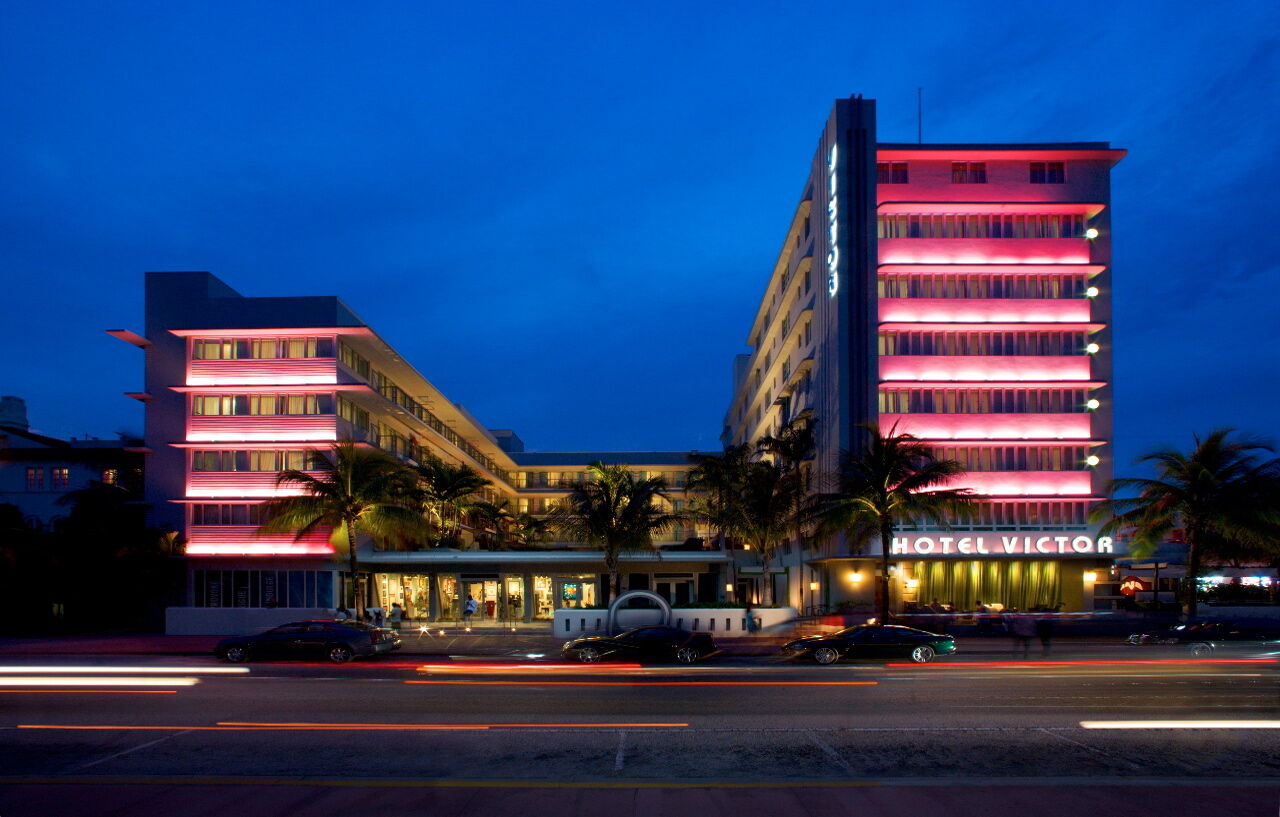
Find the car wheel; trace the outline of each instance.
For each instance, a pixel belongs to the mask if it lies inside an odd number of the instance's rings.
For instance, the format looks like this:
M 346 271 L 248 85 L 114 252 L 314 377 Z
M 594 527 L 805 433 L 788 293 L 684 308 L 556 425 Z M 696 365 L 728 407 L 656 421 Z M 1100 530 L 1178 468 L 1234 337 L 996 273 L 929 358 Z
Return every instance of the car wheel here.
M 829 665 L 834 663 L 838 660 L 839 656 L 838 652 L 833 648 L 829 647 L 821 647 L 813 651 L 812 656 L 814 661 L 821 665 Z
M 911 651 L 910 656 L 912 660 L 917 663 L 927 663 L 933 660 L 937 652 L 931 646 L 925 645 L 921 645 L 916 647 Z
M 602 655 L 598 649 L 591 647 L 585 647 L 577 650 L 577 658 L 582 663 L 594 664 L 601 661 Z
M 242 645 L 231 645 L 223 653 L 223 658 L 227 661 L 233 663 L 241 663 L 247 660 L 248 656 L 248 651 L 246 647 Z
M 700 656 L 698 650 L 692 647 L 682 647 L 675 652 L 675 657 L 676 661 L 682 664 L 691 664 L 697 661 Z
M 1198 643 L 1191 646 L 1191 652 L 1194 656 L 1201 657 L 1206 657 L 1213 654 L 1213 646 L 1206 643 Z
M 327 652 L 327 656 L 332 663 L 341 664 L 351 661 L 353 657 L 353 652 L 350 647 L 343 645 L 331 645 Z

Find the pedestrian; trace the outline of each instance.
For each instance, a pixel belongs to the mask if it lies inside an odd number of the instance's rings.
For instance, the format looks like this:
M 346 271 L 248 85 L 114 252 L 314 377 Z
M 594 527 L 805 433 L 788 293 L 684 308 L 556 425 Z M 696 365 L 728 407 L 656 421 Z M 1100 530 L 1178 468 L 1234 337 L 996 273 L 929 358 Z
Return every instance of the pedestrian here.
M 1049 656 L 1051 652 L 1051 640 L 1053 629 L 1053 616 L 1045 615 L 1037 620 L 1035 627 L 1035 633 L 1038 636 L 1042 646 L 1042 656 Z
M 1036 632 L 1036 623 L 1030 616 L 1023 614 L 1011 616 L 1010 630 L 1014 638 L 1015 650 L 1020 646 L 1023 659 L 1028 657 L 1032 639 Z
M 749 599 L 744 605 L 744 620 L 746 632 L 749 636 L 755 632 L 755 623 L 752 604 Z
M 397 629 L 399 628 L 404 616 L 404 612 L 399 603 L 394 601 L 389 616 L 389 620 L 392 627 Z
M 471 618 L 478 610 L 478 603 L 473 596 L 469 594 L 463 608 L 463 618 L 465 623 L 470 624 Z
M 351 619 L 351 614 L 344 605 L 338 608 L 335 612 L 335 618 L 338 620 L 342 620 Z

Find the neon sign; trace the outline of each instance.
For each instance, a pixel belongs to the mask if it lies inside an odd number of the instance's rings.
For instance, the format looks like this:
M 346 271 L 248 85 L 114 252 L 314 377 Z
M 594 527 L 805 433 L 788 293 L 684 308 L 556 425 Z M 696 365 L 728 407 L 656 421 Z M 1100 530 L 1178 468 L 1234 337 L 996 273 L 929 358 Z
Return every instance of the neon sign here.
M 1096 555 L 1114 553 L 1113 538 L 1068 534 L 1010 535 L 999 534 L 964 536 L 933 535 L 896 536 L 891 539 L 891 555 L 926 556 L 1003 555 Z
M 838 187 L 836 170 L 838 158 L 838 151 L 837 146 L 833 144 L 830 150 L 827 161 L 829 198 L 827 210 L 828 230 L 828 251 L 827 258 L 828 292 L 830 297 L 834 297 L 838 293 L 839 281 L 838 217 L 839 213 L 838 196 Z

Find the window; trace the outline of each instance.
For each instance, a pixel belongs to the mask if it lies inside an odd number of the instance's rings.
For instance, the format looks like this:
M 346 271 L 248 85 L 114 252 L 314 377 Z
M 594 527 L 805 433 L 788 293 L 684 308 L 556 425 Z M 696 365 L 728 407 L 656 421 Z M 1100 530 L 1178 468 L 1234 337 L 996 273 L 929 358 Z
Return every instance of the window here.
M 69 468 L 65 467 L 54 467 L 50 469 L 51 479 L 51 488 L 56 491 L 65 491 L 69 489 L 70 480 L 69 477 Z
M 28 467 L 26 470 L 26 489 L 29 491 L 44 491 L 44 468 L 40 467 Z
M 879 162 L 877 165 L 877 182 L 880 184 L 905 184 L 909 182 L 907 162 Z
M 105 469 L 102 473 L 101 481 L 107 485 L 113 485 L 117 484 L 119 477 L 118 469 Z
M 1030 183 L 1037 184 L 1060 184 L 1065 182 L 1064 162 L 1031 162 L 1030 167 Z
M 804 328 L 803 341 L 807 345 L 812 342 L 812 326 L 811 321 L 806 321 Z
M 952 184 L 982 184 L 987 183 L 986 162 L 952 162 Z
M 1089 334 L 1084 331 L 931 331 L 881 332 L 879 338 L 879 354 L 886 355 L 972 355 L 996 356 L 1019 355 L 1058 356 L 1085 354 Z
M 1002 215 L 991 214 L 905 214 L 901 215 L 882 215 L 877 217 L 877 237 L 883 238 L 1083 238 L 1087 224 L 1084 215 L 1037 214 Z
M 292 337 L 286 338 L 213 339 L 195 339 L 192 343 L 192 359 L 201 360 L 308 358 L 334 358 L 334 339 L 327 337 Z
M 250 395 L 193 395 L 192 400 L 192 416 L 292 415 L 333 414 L 333 396 L 325 394 L 254 394 Z
M 1038 299 L 1083 298 L 1088 284 L 1087 273 L 1063 273 L 1028 275 L 958 273 L 892 273 L 881 276 L 878 281 L 878 295 L 884 298 L 1005 298 Z

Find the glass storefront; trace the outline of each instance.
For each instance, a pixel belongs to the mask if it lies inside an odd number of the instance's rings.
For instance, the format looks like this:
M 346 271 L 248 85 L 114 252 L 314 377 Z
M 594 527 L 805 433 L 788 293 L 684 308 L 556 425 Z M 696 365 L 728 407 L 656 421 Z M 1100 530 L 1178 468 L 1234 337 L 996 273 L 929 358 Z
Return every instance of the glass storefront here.
M 958 610 L 974 610 L 978 601 L 988 604 L 1001 604 L 1007 609 L 1022 610 L 1052 609 L 1064 602 L 1061 565 L 1056 561 L 1026 560 L 1001 561 L 993 560 L 933 560 L 910 563 L 906 586 L 909 592 L 904 594 L 904 602 L 930 604 L 935 598 L 944 604 L 951 604 Z
M 599 574 L 567 574 L 533 575 L 510 573 L 448 573 L 432 574 L 410 573 L 377 573 L 373 575 L 372 604 L 390 612 L 392 604 L 400 604 L 406 620 L 462 621 L 467 599 L 475 599 L 477 611 L 470 617 L 473 622 L 504 625 L 527 620 L 551 620 L 556 609 L 597 608 L 602 597 Z M 687 581 L 672 583 L 672 596 L 685 596 L 676 589 L 692 583 Z
M 571 609 L 588 608 L 596 606 L 598 579 L 594 576 L 576 576 L 558 577 L 556 583 L 559 590 L 557 595 L 559 600 L 557 607 Z
M 437 618 L 441 620 L 460 619 L 462 612 L 462 601 L 460 595 L 459 581 L 457 574 L 440 574 L 437 578 Z
M 429 576 L 417 574 L 376 574 L 375 586 L 377 594 L 376 605 L 389 612 L 393 604 L 399 604 L 404 612 L 404 619 L 429 619 Z
M 533 579 L 534 605 L 533 618 L 537 620 L 548 620 L 552 618 L 555 606 L 551 576 L 535 575 Z
M 506 575 L 503 579 L 505 620 L 512 621 L 522 621 L 525 615 L 524 586 L 523 575 Z

